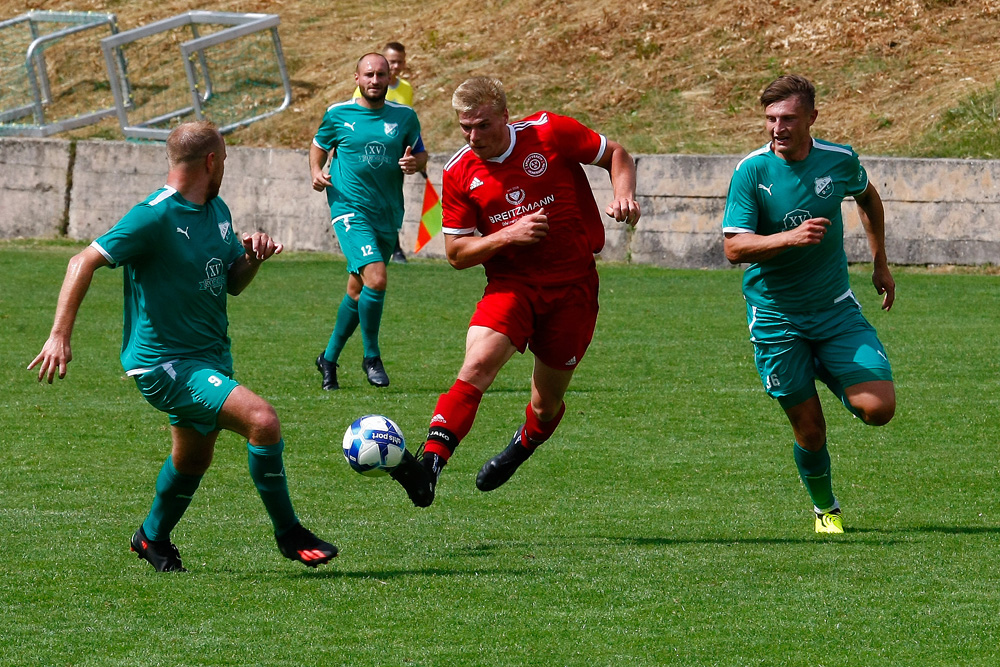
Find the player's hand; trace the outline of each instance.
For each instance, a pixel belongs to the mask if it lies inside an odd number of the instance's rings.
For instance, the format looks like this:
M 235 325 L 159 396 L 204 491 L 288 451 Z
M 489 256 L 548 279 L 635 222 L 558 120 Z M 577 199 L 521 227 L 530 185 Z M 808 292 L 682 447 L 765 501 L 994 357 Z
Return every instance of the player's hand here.
M 312 174 L 312 187 L 315 191 L 322 192 L 327 187 L 332 186 L 332 182 L 330 179 L 329 175 L 320 170 Z
M 831 222 L 828 218 L 811 218 L 804 221 L 798 226 L 788 231 L 789 245 L 794 247 L 801 246 L 814 245 L 818 244 L 822 241 Z
M 531 245 L 539 242 L 547 235 L 549 228 L 548 220 L 543 207 L 539 210 L 524 216 L 505 228 L 508 242 L 512 245 Z
M 895 283 L 889 270 L 888 266 L 884 264 L 880 265 L 877 264 L 873 272 L 872 281 L 878 294 L 883 295 L 883 301 L 881 307 L 884 311 L 889 311 L 894 303 L 895 293 Z
M 267 234 L 262 232 L 256 232 L 252 234 L 243 234 L 242 239 L 242 243 L 249 258 L 258 262 L 262 262 L 274 255 L 280 253 L 283 249 L 283 244 L 277 243 Z
M 50 335 L 41 351 L 26 368 L 30 370 L 39 365 L 38 382 L 46 381 L 51 385 L 58 369 L 58 379 L 62 379 L 66 376 L 68 362 L 72 360 L 72 355 L 69 343 Z
M 407 146 L 403 155 L 398 162 L 399 166 L 404 174 L 411 175 L 418 171 L 416 157 L 413 156 L 411 147 Z
M 607 206 L 605 211 L 606 215 L 615 219 L 616 221 L 625 223 L 632 226 L 636 225 L 641 215 L 639 205 L 634 199 L 625 197 L 620 197 Z

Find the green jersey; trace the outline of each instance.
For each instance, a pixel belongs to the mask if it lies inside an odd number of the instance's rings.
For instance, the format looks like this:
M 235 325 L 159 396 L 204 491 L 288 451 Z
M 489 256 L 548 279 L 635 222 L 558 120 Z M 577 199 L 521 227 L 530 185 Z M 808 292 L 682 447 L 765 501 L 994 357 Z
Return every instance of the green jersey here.
M 868 187 L 868 176 L 851 147 L 813 139 L 812 149 L 803 161 L 788 162 L 775 155 L 768 144 L 744 157 L 735 168 L 728 195 L 723 223 L 723 233 L 770 235 L 791 229 L 811 218 L 824 217 L 832 222 L 820 244 L 787 249 L 771 259 L 749 264 L 744 273 L 743 292 L 747 302 L 754 306 L 786 312 L 806 312 L 827 309 L 850 290 L 843 240 L 842 202 L 845 197 L 861 194 Z
M 329 106 L 313 141 L 315 145 L 327 152 L 334 151 L 330 167 L 330 179 L 333 185 L 325 188 L 333 220 L 344 215 L 357 215 L 374 228 L 393 233 L 401 227 L 403 218 L 403 174 L 398 162 L 407 147 L 416 149 L 420 135 L 420 126 L 415 112 L 404 105 L 388 102 L 378 109 L 369 109 L 352 100 Z
M 233 262 L 245 253 L 242 243 L 232 229 L 231 214 L 225 203 L 217 197 L 200 206 L 185 200 L 173 187 L 165 186 L 134 207 L 115 225 L 91 244 L 115 267 L 124 266 L 124 318 L 121 363 L 130 374 L 178 359 L 221 361 L 231 367 L 230 340 L 228 336 L 227 293 L 228 271 Z

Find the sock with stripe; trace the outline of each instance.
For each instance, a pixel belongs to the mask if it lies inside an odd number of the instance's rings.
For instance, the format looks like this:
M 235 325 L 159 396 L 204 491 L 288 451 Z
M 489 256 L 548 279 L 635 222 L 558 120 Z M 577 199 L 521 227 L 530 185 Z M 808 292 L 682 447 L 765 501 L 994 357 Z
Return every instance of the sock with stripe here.
M 444 461 L 448 460 L 461 440 L 467 435 L 471 429 L 483 395 L 480 390 L 468 382 L 458 379 L 446 393 L 440 395 L 430 425 L 424 451 L 440 456 Z
M 838 506 L 832 490 L 831 460 L 827 446 L 824 442 L 822 449 L 816 452 L 811 452 L 803 448 L 796 442 L 793 449 L 794 458 L 800 477 L 806 488 L 815 507 L 821 512 L 833 509 Z
M 275 534 L 280 535 L 294 526 L 298 521 L 293 509 L 287 485 L 282 455 L 284 444 L 283 439 L 270 446 L 256 446 L 247 442 L 249 471 L 273 525 Z
M 168 456 L 160 470 L 156 484 L 156 494 L 150 511 L 143 523 L 143 530 L 147 538 L 153 541 L 169 540 L 170 534 L 190 504 L 193 496 L 203 476 L 186 475 L 178 472 L 172 462 L 172 457 Z

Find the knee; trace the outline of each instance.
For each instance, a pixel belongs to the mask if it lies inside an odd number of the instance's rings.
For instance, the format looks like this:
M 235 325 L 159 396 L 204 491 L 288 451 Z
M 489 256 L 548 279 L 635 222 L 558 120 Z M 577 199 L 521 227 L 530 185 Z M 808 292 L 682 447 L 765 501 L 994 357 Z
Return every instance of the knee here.
M 248 439 L 253 444 L 259 446 L 265 446 L 277 443 L 281 438 L 280 422 L 274 408 L 269 404 L 265 403 L 253 411 L 249 419 L 250 433 Z
M 795 429 L 796 442 L 804 449 L 808 451 L 819 451 L 826 443 L 826 432 L 825 425 L 811 425 Z
M 884 402 L 871 406 L 857 408 L 859 416 L 865 424 L 875 426 L 881 426 L 886 424 L 893 418 L 896 406 L 894 401 L 890 402 Z

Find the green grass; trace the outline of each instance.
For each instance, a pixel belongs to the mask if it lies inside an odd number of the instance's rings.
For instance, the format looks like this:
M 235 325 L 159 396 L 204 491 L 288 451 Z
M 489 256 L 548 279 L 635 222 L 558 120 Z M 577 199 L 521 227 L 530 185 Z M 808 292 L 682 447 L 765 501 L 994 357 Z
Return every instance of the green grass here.
M 908 153 L 915 157 L 997 159 L 1000 155 L 1000 80 L 992 86 L 959 100 L 954 107 L 947 109 L 935 123 L 915 141 Z
M 898 301 L 891 314 L 880 313 L 866 273 L 852 272 L 855 288 L 893 359 L 899 399 L 897 418 L 883 429 L 863 427 L 824 392 L 837 493 L 845 509 L 848 534 L 832 539 L 813 534 L 810 505 L 792 464 L 789 428 L 778 406 L 764 395 L 753 367 L 736 271 L 689 271 L 602 265 L 602 314 L 593 346 L 570 387 L 567 416 L 556 435 L 505 487 L 485 495 L 472 482 L 481 463 L 505 445 L 527 402 L 530 359 L 515 357 L 483 400 L 476 425 L 442 476 L 435 506 L 417 511 L 391 479 L 366 479 L 350 471 L 339 452 L 342 431 L 359 414 L 382 411 L 397 420 L 415 449 L 439 394 L 450 385 L 461 361 L 466 323 L 484 282 L 480 271 L 455 272 L 443 263 L 415 261 L 391 271 L 382 347 L 393 386 L 375 391 L 361 378 L 359 341 L 351 342 L 342 360 L 340 392 L 322 393 L 312 361 L 325 342 L 344 281 L 343 261 L 321 253 L 281 256 L 265 266 L 253 287 L 230 303 L 237 378 L 272 402 L 282 417 L 292 495 L 304 523 L 341 546 L 342 555 L 316 572 L 280 558 L 246 470 L 244 442 L 226 433 L 192 507 L 174 533 L 189 574 L 159 576 L 128 552 L 128 538 L 147 512 L 157 472 L 169 448 L 165 417 L 146 405 L 119 367 L 121 272 L 99 271 L 79 317 L 69 375 L 55 386 L 39 385 L 25 368 L 46 338 L 66 261 L 79 245 L 10 243 L 0 246 L 0 450 L 4 454 L 0 504 L 0 665 L 746 665 L 803 666 L 996 665 L 1000 655 L 996 418 L 1000 349 L 995 322 L 998 277 L 978 274 L 947 276 L 897 268 Z

